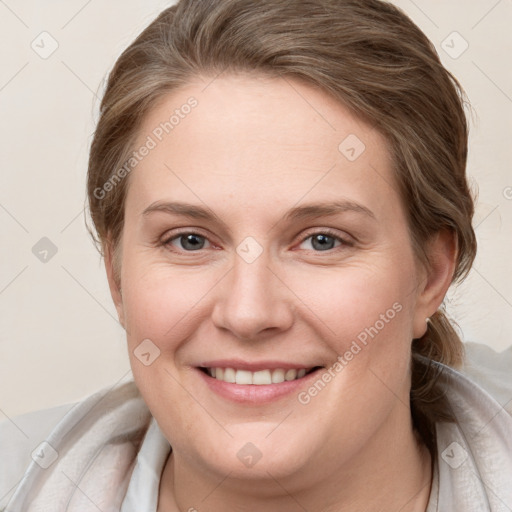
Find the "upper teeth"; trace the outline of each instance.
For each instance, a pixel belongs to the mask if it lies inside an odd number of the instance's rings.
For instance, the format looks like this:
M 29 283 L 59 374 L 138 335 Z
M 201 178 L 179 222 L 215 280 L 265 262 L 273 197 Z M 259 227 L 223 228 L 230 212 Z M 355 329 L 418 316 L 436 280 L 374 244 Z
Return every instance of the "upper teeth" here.
M 275 383 L 280 383 L 284 381 L 289 381 L 304 377 L 307 370 L 303 368 L 298 370 L 296 369 L 275 369 L 273 370 L 267 369 L 254 372 L 243 370 L 236 370 L 232 368 L 207 368 L 208 374 L 216 379 L 231 383 L 247 385 L 247 384 L 264 385 Z

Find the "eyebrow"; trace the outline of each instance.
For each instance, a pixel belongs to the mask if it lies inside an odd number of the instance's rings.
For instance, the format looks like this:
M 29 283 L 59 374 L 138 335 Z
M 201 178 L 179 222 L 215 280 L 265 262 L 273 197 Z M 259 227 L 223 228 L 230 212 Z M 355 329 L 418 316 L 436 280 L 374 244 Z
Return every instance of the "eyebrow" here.
M 375 214 L 368 208 L 358 203 L 348 200 L 337 201 L 322 203 L 313 203 L 295 207 L 291 209 L 284 215 L 283 220 L 288 221 L 295 221 L 326 216 L 332 216 L 347 212 L 353 212 L 362 214 L 376 221 Z M 182 202 L 167 202 L 157 201 L 146 208 L 141 214 L 144 216 L 156 211 L 183 216 L 194 219 L 207 220 L 216 220 L 222 224 L 224 224 L 214 212 L 209 208 Z
M 285 214 L 284 219 L 287 220 L 300 220 L 306 218 L 313 218 L 325 216 L 331 216 L 347 212 L 353 212 L 365 215 L 374 220 L 376 220 L 375 214 L 368 208 L 356 202 L 348 200 L 342 200 L 333 202 L 309 204 L 292 208 Z

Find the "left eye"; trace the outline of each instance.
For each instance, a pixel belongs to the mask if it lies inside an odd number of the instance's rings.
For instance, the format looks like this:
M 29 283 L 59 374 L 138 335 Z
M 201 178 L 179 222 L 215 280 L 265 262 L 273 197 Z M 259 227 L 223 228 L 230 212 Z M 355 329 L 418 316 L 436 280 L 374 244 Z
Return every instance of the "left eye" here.
M 196 233 L 184 233 L 173 237 L 166 241 L 164 245 L 171 245 L 176 248 L 176 243 L 179 244 L 178 247 L 180 249 L 186 250 L 187 252 L 199 250 L 203 249 L 205 245 L 205 242 L 209 243 L 205 237 Z
M 341 245 L 347 245 L 344 240 L 339 237 L 326 232 L 318 232 L 308 236 L 302 241 L 301 245 L 311 240 L 311 245 L 314 250 L 321 251 L 326 251 L 334 248 L 337 241 L 338 243 L 337 248 Z

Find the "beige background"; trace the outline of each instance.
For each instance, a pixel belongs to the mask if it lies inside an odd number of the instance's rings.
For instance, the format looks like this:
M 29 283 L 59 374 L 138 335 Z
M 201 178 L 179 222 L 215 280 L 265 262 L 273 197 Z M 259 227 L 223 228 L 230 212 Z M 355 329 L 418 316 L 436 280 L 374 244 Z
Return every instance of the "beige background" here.
M 102 264 L 84 226 L 85 180 L 88 147 L 93 130 L 103 79 L 119 54 L 168 2 L 133 0 L 66 0 L 41 2 L 34 0 L 0 0 L 2 63 L 0 74 L 1 142 L 0 228 L 2 237 L 0 276 L 0 420 L 28 411 L 77 400 L 106 385 L 112 385 L 129 372 L 124 336 L 111 301 Z M 512 174 L 511 170 L 512 70 L 509 57 L 512 52 L 512 2 L 508 0 L 453 0 L 446 2 L 431 0 L 396 1 L 428 35 L 435 44 L 446 66 L 457 76 L 466 89 L 476 114 L 471 129 L 469 172 L 479 192 L 476 226 L 480 252 L 468 282 L 449 295 L 448 308 L 458 322 L 465 340 L 486 343 L 499 352 L 512 344 Z M 31 46 L 42 54 L 58 44 L 56 52 L 44 59 Z M 54 256 L 44 240 L 48 238 L 57 250 Z M 35 255 L 49 249 L 44 263 Z

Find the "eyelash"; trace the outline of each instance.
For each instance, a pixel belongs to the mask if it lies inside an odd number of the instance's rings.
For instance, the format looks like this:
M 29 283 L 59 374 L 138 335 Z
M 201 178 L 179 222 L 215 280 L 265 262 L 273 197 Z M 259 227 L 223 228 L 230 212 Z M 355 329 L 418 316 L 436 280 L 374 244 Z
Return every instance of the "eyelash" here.
M 348 247 L 352 247 L 354 243 L 342 237 L 336 232 L 328 228 L 323 228 L 325 229 L 308 232 L 301 240 L 299 245 L 316 235 L 326 235 L 342 243 L 341 245 L 324 251 L 318 251 L 312 250 L 313 252 L 320 253 L 324 252 L 331 253 L 337 250 L 342 250 Z M 165 239 L 161 242 L 161 245 L 167 247 L 172 247 L 171 242 L 178 239 L 182 236 L 187 235 L 194 235 L 206 239 L 211 245 L 211 243 L 207 237 L 198 232 L 190 231 L 180 231 L 182 232 L 174 233 L 172 236 Z M 204 249 L 200 249 L 195 251 L 187 251 L 183 249 L 177 252 L 174 247 L 171 251 L 181 253 L 193 253 L 202 251 Z

